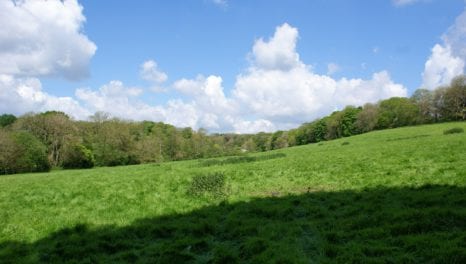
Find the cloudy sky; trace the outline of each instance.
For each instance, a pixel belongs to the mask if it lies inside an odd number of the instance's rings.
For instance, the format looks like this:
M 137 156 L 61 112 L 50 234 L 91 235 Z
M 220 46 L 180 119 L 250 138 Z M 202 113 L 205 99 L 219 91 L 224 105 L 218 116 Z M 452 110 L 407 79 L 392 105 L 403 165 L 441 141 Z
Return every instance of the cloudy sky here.
M 245 133 L 292 128 L 350 105 L 356 106 L 395 96 L 409 96 L 419 87 L 430 89 L 448 83 L 454 76 L 464 73 L 466 57 L 466 13 L 464 0 L 367 0 L 363 1 L 315 0 L 268 1 L 230 0 L 117 1 L 73 0 L 0 0 L 0 113 L 20 114 L 50 110 L 64 111 L 74 118 L 84 120 L 97 111 L 104 111 L 122 119 L 163 121 L 180 127 L 206 128 L 209 132 L 230 132 Z

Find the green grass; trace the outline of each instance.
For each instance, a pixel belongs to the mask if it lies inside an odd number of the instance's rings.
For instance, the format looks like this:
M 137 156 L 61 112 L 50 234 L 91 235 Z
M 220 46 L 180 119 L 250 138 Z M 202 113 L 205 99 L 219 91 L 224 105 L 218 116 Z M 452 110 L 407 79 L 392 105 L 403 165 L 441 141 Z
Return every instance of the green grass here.
M 466 128 L 466 123 L 448 123 L 378 131 L 353 137 L 244 157 L 80 170 L 61 170 L 43 174 L 25 174 L 0 177 L 0 263 L 126 262 L 169 263 L 191 262 L 196 263 L 349 263 L 466 263 L 466 133 L 444 135 L 443 131 L 455 127 Z M 225 195 L 190 195 L 194 179 L 200 175 L 222 175 L 222 184 L 226 189 Z

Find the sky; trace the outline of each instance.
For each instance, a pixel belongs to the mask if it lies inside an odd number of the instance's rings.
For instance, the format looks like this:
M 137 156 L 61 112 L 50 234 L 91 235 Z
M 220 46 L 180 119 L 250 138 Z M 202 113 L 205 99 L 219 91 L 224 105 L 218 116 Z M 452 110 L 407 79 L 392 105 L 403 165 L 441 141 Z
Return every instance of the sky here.
M 418 88 L 432 89 L 447 84 L 457 75 L 464 74 L 466 58 L 466 13 L 464 0 L 291 0 L 287 1 L 247 0 L 97 1 L 89 0 L 0 0 L 0 113 L 22 114 L 52 110 L 63 111 L 76 120 L 86 120 L 96 112 L 105 112 L 120 119 L 161 121 L 180 127 L 203 128 L 210 132 L 252 133 L 291 129 L 349 105 L 358 106 L 396 96 L 409 96 Z

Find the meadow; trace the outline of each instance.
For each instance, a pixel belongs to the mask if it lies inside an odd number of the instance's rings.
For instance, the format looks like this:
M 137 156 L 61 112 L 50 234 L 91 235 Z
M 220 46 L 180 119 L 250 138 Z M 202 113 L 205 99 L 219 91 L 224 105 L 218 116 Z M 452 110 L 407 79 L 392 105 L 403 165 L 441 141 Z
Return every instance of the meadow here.
M 47 173 L 9 175 L 0 177 L 0 263 L 116 263 L 120 262 L 153 263 L 417 263 L 466 263 L 466 133 L 443 134 L 445 130 L 457 127 L 466 129 L 466 123 L 462 122 L 390 129 L 319 143 L 242 156 L 115 167 L 105 167 L 83 170 L 58 170 Z

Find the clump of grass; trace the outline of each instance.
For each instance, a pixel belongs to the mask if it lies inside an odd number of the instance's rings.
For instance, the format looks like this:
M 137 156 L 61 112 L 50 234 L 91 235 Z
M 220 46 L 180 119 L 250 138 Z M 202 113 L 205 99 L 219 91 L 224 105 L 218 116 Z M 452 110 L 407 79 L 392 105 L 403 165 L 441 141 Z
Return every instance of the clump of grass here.
M 188 190 L 188 194 L 192 196 L 200 196 L 204 195 L 216 197 L 223 197 L 227 196 L 227 192 L 225 176 L 222 172 L 215 172 L 215 173 L 195 175 L 192 181 Z
M 464 129 L 459 127 L 454 127 L 456 128 L 447 129 L 443 131 L 444 136 L 445 135 L 459 133 L 464 133 Z
M 341 146 L 342 144 L 342 146 L 351 144 L 347 141 L 344 142 L 342 142 Z

